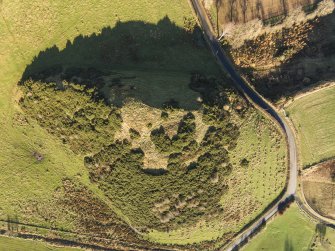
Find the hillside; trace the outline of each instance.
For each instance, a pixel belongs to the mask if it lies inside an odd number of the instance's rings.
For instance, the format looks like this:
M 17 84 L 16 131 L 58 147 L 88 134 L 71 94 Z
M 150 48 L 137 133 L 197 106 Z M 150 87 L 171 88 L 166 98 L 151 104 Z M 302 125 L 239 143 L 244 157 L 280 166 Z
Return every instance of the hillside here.
M 287 165 L 285 141 L 276 125 L 257 111 L 231 87 L 231 80 L 220 70 L 208 48 L 187 1 L 136 0 L 129 4 L 123 0 L 113 1 L 47 1 L 35 0 L 28 3 L 7 1 L 2 1 L 0 27 L 3 39 L 0 45 L 0 124 L 0 163 L 2 188 L 0 194 L 0 207 L 1 231 L 6 234 L 55 239 L 120 250 L 162 250 L 166 249 L 191 250 L 212 250 L 230 240 L 240 229 L 254 218 L 280 194 L 285 184 Z

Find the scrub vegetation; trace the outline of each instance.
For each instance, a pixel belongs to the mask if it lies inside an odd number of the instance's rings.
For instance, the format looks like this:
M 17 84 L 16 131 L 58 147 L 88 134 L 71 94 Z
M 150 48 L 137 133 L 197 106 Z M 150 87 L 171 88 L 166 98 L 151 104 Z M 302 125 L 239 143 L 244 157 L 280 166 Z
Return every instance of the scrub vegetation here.
M 66 230 L 77 234 L 77 241 L 120 249 L 160 249 L 165 244 L 175 245 L 181 250 L 214 249 L 216 244 L 225 242 L 269 204 L 283 190 L 286 174 L 286 156 L 284 140 L 276 127 L 258 113 L 229 86 L 230 80 L 223 75 L 207 47 L 187 1 L 133 1 L 131 5 L 122 1 L 93 1 L 82 3 L 67 1 L 45 1 L 35 0 L 28 3 L 5 1 L 0 3 L 1 10 L 0 29 L 4 37 L 0 47 L 0 112 L 1 120 L 0 142 L 2 146 L 0 155 L 1 181 L 1 197 L 0 219 L 48 228 L 53 228 L 61 232 L 55 237 L 63 237 Z M 248 203 L 242 203 L 238 194 L 246 195 L 249 190 Z M 44 230 L 40 235 L 49 235 L 48 230 Z

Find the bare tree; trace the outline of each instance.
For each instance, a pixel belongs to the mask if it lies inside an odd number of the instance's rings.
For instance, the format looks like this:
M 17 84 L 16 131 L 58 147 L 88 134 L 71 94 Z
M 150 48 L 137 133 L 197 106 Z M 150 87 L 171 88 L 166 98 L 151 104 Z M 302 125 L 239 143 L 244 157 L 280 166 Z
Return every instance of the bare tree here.
M 236 0 L 228 0 L 229 10 L 229 18 L 230 22 L 233 22 L 234 18 L 234 14 L 236 10 L 235 10 L 234 6 L 236 2 Z
M 221 1 L 219 0 L 215 0 L 216 16 L 216 25 L 217 31 L 217 35 L 218 37 L 220 32 L 219 29 L 219 10 L 221 3 Z
M 247 7 L 248 5 L 247 0 L 239 0 L 240 6 L 242 11 L 243 17 L 243 21 L 245 24 L 246 20 L 246 15 Z
M 262 20 L 266 17 L 265 16 L 263 5 L 261 1 L 262 0 L 257 0 L 256 4 L 257 16 L 257 17 Z
M 283 14 L 286 15 L 288 10 L 288 9 L 287 5 L 286 0 L 281 0 L 282 10 L 283 8 Z

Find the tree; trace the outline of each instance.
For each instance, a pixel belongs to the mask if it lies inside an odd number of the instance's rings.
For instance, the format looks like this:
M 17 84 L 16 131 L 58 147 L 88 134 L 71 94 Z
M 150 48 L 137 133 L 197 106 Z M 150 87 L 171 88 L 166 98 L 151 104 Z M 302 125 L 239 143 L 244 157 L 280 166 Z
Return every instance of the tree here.
M 243 17 L 243 21 L 245 24 L 246 20 L 246 15 L 247 7 L 248 3 L 247 5 L 247 0 L 239 0 L 240 6 L 242 11 Z
M 236 2 L 236 0 L 228 0 L 229 8 L 229 18 L 230 22 L 233 22 L 234 14 L 236 10 L 234 7 L 234 6 Z
M 287 7 L 286 0 L 281 0 L 281 4 L 283 9 L 283 14 L 286 15 L 288 10 L 287 11 Z
M 331 173 L 331 178 L 334 183 L 335 181 L 335 168 L 334 168 Z
M 265 15 L 263 6 L 260 0 L 257 0 L 256 7 L 257 13 L 257 17 L 262 20 L 264 19 Z
M 247 166 L 248 168 L 249 162 L 246 158 L 243 158 L 240 162 L 240 164 L 241 166 L 246 168 Z

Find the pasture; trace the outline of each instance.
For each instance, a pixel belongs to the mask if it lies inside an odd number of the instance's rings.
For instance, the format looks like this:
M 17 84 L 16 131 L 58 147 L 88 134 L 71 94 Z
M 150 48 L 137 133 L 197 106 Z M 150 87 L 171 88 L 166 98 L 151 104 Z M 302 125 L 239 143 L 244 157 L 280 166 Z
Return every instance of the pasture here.
M 303 167 L 308 167 L 312 165 L 335 156 L 335 109 L 335 102 L 334 98 L 335 92 L 335 85 L 304 96 L 296 100 L 286 108 L 289 117 L 292 121 L 297 132 L 297 136 L 299 141 L 300 154 L 301 158 L 301 163 Z
M 283 215 L 279 215 L 272 221 L 267 224 L 265 228 L 246 245 L 242 250 L 246 251 L 263 250 L 275 251 L 288 250 L 312 250 L 316 250 L 320 251 L 333 250 L 335 246 L 335 231 L 330 228 L 326 228 L 322 235 L 317 230 L 316 224 L 304 216 L 299 210 L 296 204 L 293 204 Z
M 64 247 L 60 247 L 52 246 L 41 241 L 33 240 L 25 240 L 17 238 L 0 236 L 0 251 L 13 251 L 24 250 L 45 251 L 78 251 L 83 249 L 76 248 Z

